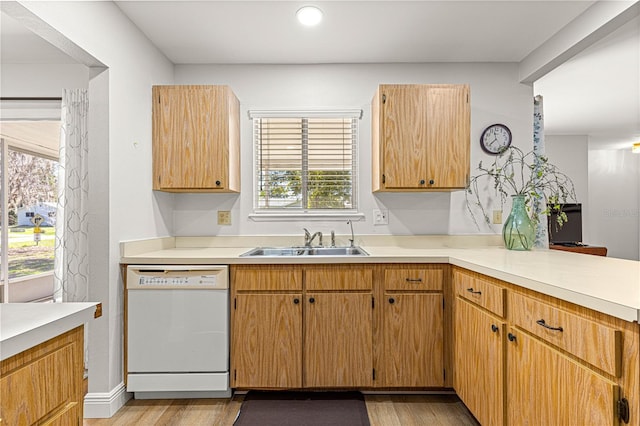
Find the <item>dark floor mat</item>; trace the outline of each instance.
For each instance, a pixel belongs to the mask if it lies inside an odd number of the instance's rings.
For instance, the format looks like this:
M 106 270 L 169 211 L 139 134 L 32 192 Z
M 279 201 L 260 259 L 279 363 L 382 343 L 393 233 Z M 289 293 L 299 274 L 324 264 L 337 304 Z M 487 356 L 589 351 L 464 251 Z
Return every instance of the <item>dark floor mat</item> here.
M 240 413 L 233 426 L 370 426 L 369 420 L 363 395 L 359 392 L 312 392 L 250 391 L 246 396 L 241 406 Z

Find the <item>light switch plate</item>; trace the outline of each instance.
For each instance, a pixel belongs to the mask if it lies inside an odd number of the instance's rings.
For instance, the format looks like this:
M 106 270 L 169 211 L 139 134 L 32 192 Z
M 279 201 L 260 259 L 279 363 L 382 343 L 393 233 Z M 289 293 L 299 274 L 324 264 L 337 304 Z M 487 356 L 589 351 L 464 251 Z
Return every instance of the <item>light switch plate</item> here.
M 388 218 L 388 210 L 386 209 L 374 209 L 373 212 L 373 224 L 376 225 L 388 225 L 389 221 Z
M 230 211 L 224 211 L 218 210 L 217 213 L 218 217 L 217 221 L 218 225 L 231 225 L 231 216 Z
M 493 219 L 492 223 L 495 224 L 501 224 L 502 222 L 502 211 L 500 210 L 493 210 Z

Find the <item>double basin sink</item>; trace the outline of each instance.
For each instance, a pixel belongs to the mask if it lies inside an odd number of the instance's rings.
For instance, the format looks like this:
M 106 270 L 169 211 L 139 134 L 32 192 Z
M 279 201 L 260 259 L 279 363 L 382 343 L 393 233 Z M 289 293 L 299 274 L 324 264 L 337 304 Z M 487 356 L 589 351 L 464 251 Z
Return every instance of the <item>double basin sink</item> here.
M 368 256 L 368 253 L 360 247 L 356 246 L 352 247 L 286 247 L 278 248 L 258 247 L 242 254 L 241 257 L 260 257 L 291 256 Z

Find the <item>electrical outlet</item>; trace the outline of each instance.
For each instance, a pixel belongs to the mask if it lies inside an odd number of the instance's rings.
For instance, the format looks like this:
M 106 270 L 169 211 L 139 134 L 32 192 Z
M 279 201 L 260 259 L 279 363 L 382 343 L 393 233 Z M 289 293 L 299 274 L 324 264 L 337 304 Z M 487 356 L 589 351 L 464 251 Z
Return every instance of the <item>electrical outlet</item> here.
M 231 216 L 230 211 L 224 211 L 218 210 L 217 213 L 218 217 L 217 221 L 218 225 L 231 225 Z
M 493 210 L 493 224 L 501 224 L 502 222 L 502 211 L 500 210 Z
M 389 223 L 388 218 L 388 210 L 384 209 L 374 209 L 373 212 L 373 224 L 376 225 L 386 225 Z

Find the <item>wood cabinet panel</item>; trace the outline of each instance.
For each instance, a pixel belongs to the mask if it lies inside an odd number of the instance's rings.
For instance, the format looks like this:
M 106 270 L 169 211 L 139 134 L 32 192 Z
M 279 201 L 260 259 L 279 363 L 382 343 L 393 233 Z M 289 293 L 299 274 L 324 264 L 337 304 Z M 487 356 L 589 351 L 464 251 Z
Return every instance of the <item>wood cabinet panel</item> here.
M 228 86 L 195 86 L 183 85 L 181 86 L 153 86 L 152 92 L 153 106 L 153 189 L 158 190 L 181 192 L 199 191 L 238 192 L 240 188 L 239 151 L 239 102 Z
M 352 293 L 307 293 L 305 297 L 304 387 L 372 387 L 373 360 L 372 317 L 372 294 Z
M 427 128 L 427 137 L 430 142 L 427 160 L 428 180 L 435 182 L 430 185 L 434 188 L 463 188 L 467 186 L 470 169 L 470 125 L 469 86 L 463 85 L 433 85 L 429 90 L 426 112 Z
M 512 324 L 520 327 L 560 348 L 565 350 L 594 366 L 616 377 L 620 377 L 622 360 L 622 331 L 597 323 L 516 293 L 509 292 L 509 319 Z
M 507 344 L 508 351 L 507 374 L 507 416 L 509 425 L 565 425 L 598 426 L 619 424 L 615 411 L 615 403 L 619 396 L 619 389 L 616 384 L 573 361 L 549 346 L 525 334 L 511 329 L 513 337 Z
M 434 294 L 386 294 L 380 305 L 384 311 L 383 340 L 383 357 L 380 367 L 378 385 L 384 387 L 444 387 L 443 306 L 443 297 L 442 293 Z
M 302 291 L 302 269 L 293 267 L 289 265 L 284 265 L 244 266 L 238 265 L 233 267 L 231 271 L 234 289 L 238 291 Z
M 456 306 L 454 330 L 455 334 L 454 365 L 454 388 L 461 399 L 483 426 L 503 426 L 505 421 L 505 361 L 504 346 L 506 325 L 504 321 L 479 309 L 463 299 L 458 297 L 456 301 Z
M 372 101 L 372 155 L 373 191 L 418 191 L 464 189 L 467 184 L 470 166 L 470 110 L 468 85 L 450 85 L 446 84 L 420 85 L 380 85 Z
M 428 140 L 426 107 L 428 102 L 428 92 L 420 87 L 411 85 L 385 85 L 383 89 L 383 104 L 382 137 L 384 141 L 382 148 L 385 182 L 384 187 L 389 189 L 398 188 L 419 188 L 425 186 L 419 182 L 426 179 Z
M 385 269 L 385 281 L 384 285 L 386 291 L 443 291 L 443 270 L 439 268 L 422 268 L 420 269 Z
M 455 294 L 466 299 L 471 301 L 501 317 L 505 317 L 505 311 L 506 289 L 482 279 L 477 278 L 459 271 L 454 271 Z
M 373 285 L 371 268 L 359 267 L 340 265 L 324 265 L 305 268 L 304 273 L 305 289 L 308 291 L 317 291 L 332 290 L 339 291 L 343 290 L 356 291 L 364 291 L 371 290 Z
M 82 391 L 84 336 L 83 327 L 79 327 L 57 337 L 7 359 L 1 362 L 0 390 L 3 422 L 9 425 L 34 424 L 49 424 L 72 425 L 80 424 L 82 417 L 82 407 L 83 395 Z
M 232 334 L 233 386 L 241 388 L 298 388 L 302 386 L 302 294 L 239 294 L 235 296 Z

